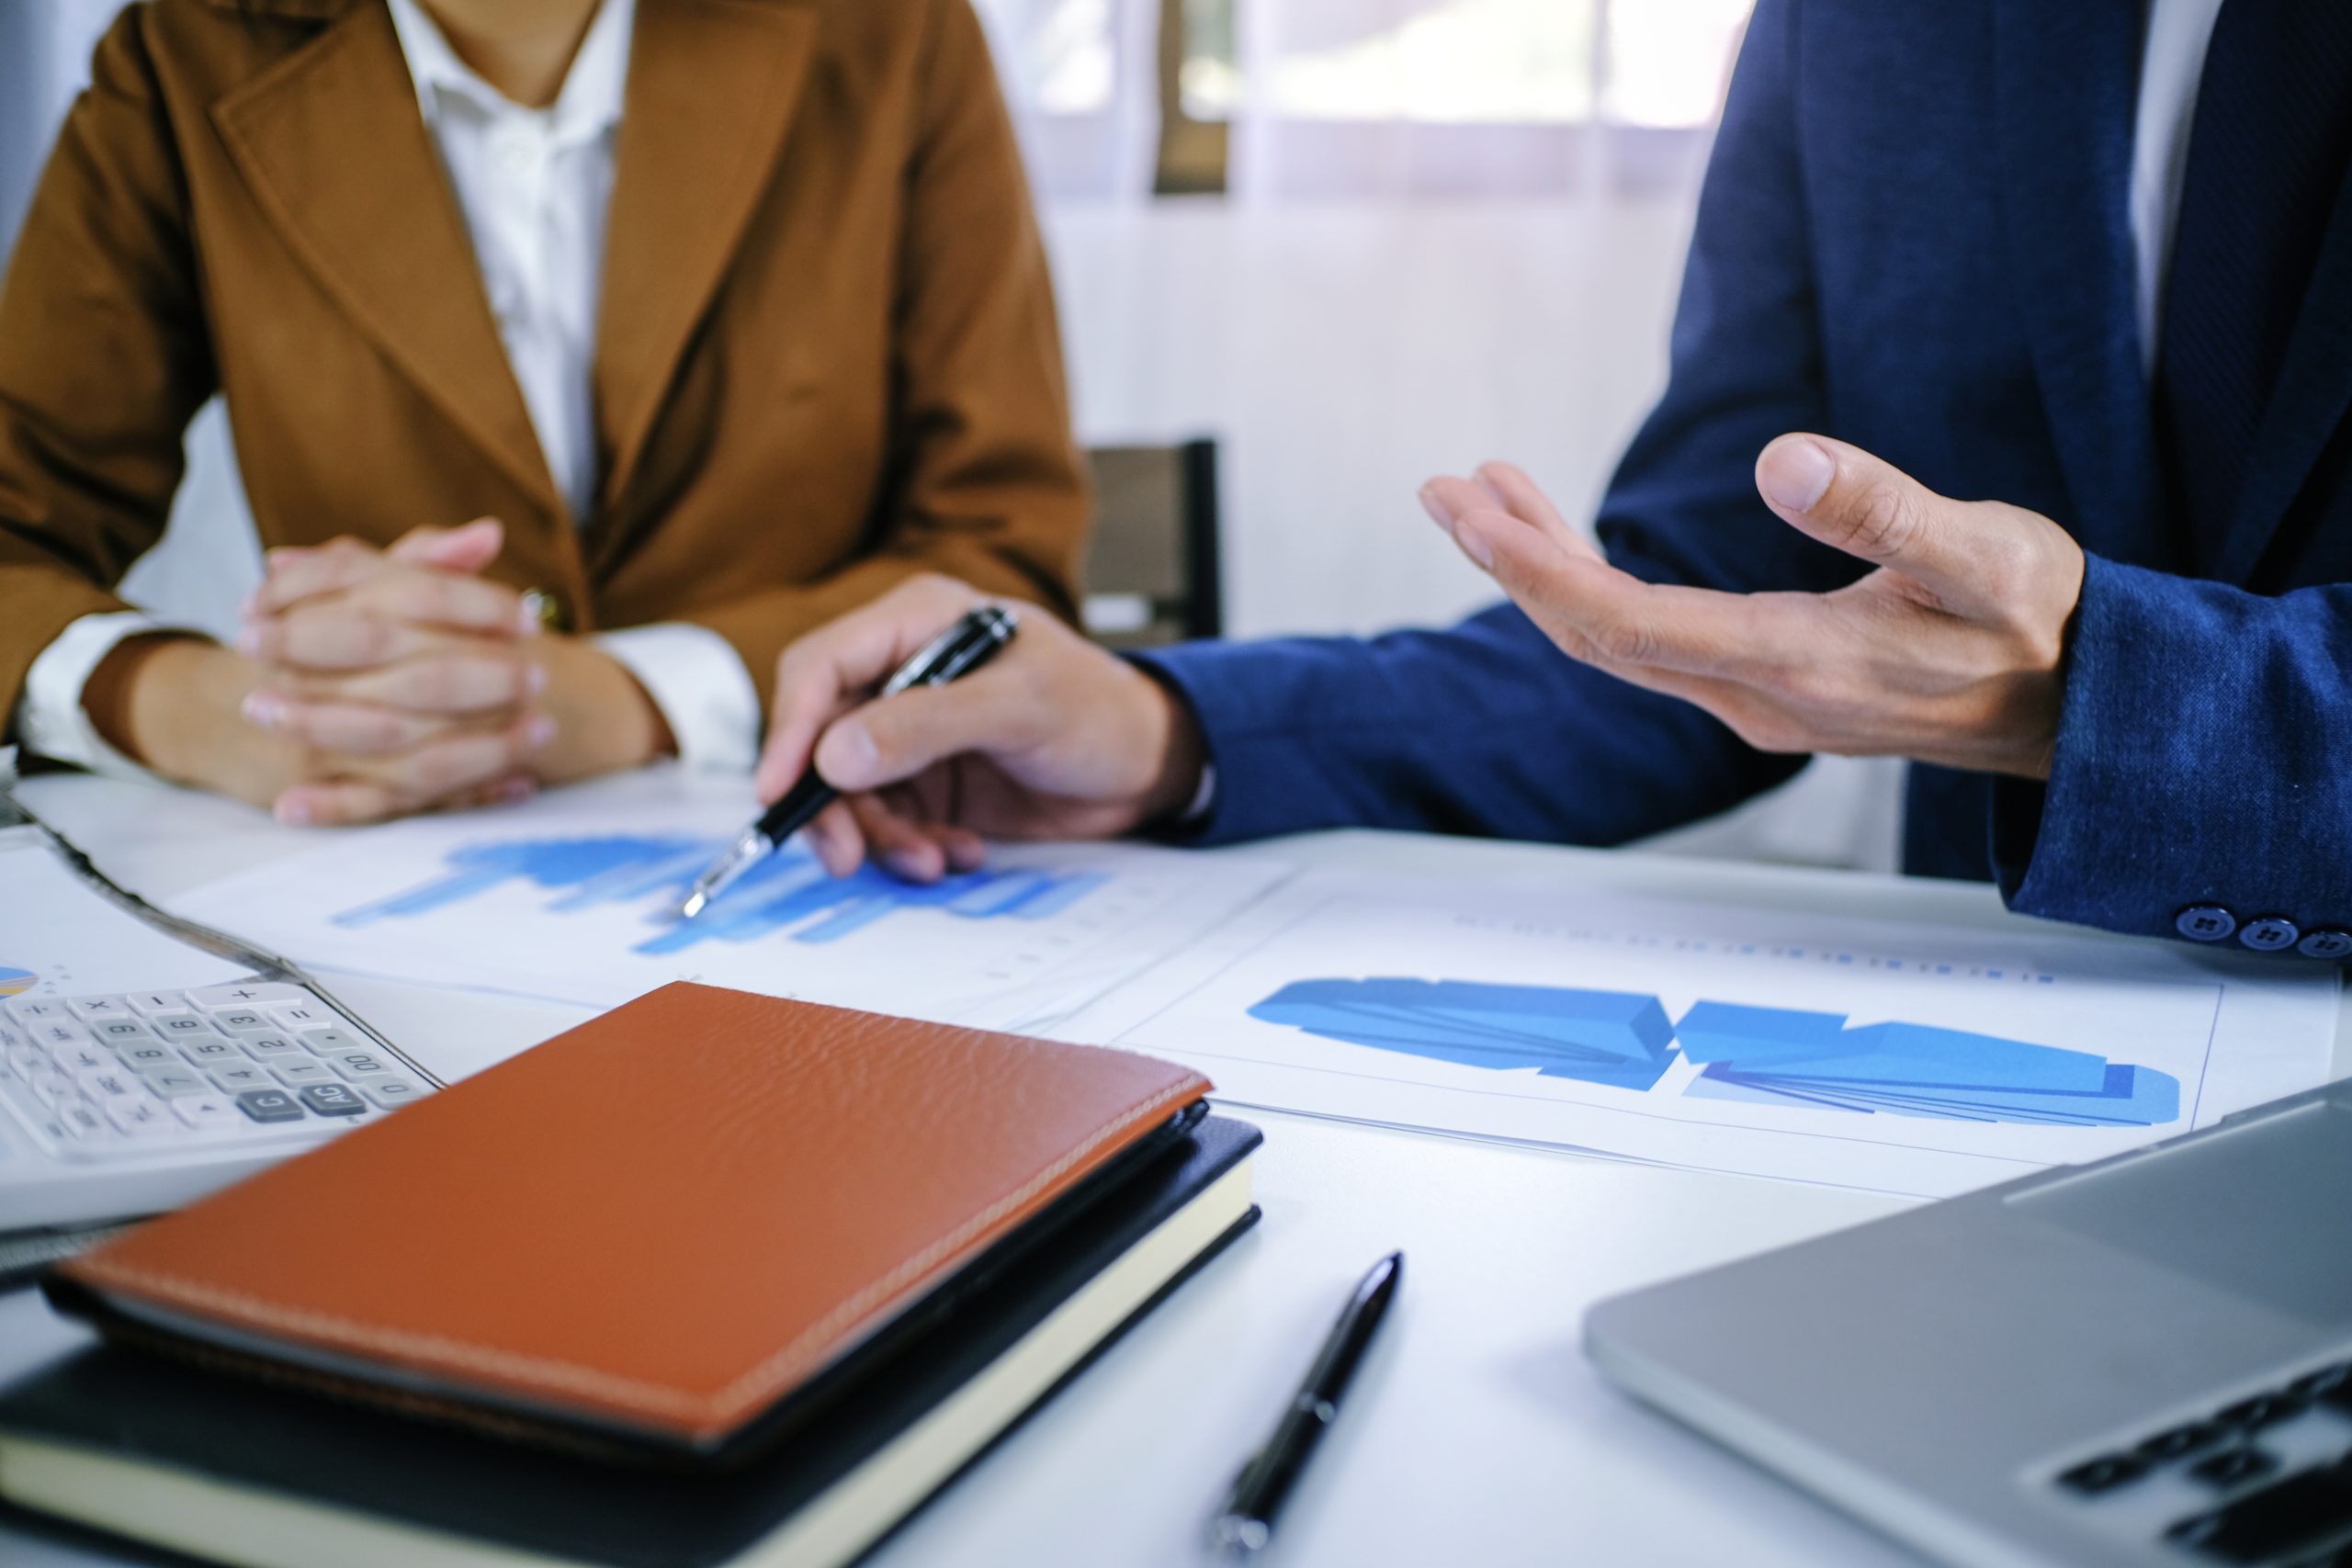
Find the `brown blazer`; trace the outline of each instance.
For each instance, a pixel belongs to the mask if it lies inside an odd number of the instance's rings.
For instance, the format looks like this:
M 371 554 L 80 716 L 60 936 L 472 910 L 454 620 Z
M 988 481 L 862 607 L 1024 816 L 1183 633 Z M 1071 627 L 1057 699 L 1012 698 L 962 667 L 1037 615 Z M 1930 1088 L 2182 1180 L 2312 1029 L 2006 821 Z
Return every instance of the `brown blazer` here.
M 581 630 L 684 618 L 727 637 L 766 696 L 777 652 L 794 637 L 925 568 L 1069 609 L 1086 510 L 1046 264 L 984 39 L 967 0 L 641 0 L 618 141 L 594 374 L 601 490 L 582 529 L 558 496 L 506 360 L 470 245 L 381 0 L 150 0 L 129 7 L 96 51 L 94 84 L 67 118 L 0 288 L 0 716 L 13 709 L 29 663 L 76 616 L 122 606 L 110 589 L 159 535 L 182 469 L 183 427 L 213 392 L 222 392 L 263 544 L 392 540 L 414 526 L 498 515 L 510 539 L 493 576 L 553 593 Z

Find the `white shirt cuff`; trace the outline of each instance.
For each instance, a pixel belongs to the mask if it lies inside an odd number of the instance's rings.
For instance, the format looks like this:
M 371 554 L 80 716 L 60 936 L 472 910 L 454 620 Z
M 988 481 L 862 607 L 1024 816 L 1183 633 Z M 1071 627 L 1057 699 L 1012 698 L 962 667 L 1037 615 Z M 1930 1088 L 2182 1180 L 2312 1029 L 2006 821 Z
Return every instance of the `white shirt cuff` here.
M 160 631 L 184 632 L 199 637 L 207 635 L 194 626 L 158 621 L 136 611 L 88 615 L 71 623 L 37 658 L 28 671 L 10 732 L 24 752 L 109 776 L 150 780 L 156 775 L 107 742 L 90 720 L 81 700 L 88 680 L 108 653 L 127 638 Z
M 706 627 L 684 623 L 662 623 L 597 635 L 595 643 L 634 675 L 668 724 L 684 766 L 698 770 L 749 773 L 756 761 L 762 720 L 756 689 L 738 652 L 724 637 Z
M 1216 771 L 1213 761 L 1204 763 L 1200 781 L 1191 800 L 1177 818 L 1175 825 L 1180 828 L 1196 827 L 1208 817 L 1216 803 L 1217 784 Z

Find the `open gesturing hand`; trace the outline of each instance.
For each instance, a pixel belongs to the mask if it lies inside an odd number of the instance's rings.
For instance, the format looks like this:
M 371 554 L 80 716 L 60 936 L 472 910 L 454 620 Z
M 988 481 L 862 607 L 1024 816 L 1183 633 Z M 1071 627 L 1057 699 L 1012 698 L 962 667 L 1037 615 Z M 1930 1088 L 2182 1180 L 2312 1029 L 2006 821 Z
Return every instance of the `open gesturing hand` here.
M 1900 756 L 1962 769 L 2046 778 L 2054 747 L 2063 691 L 2060 661 L 2086 570 L 2080 547 L 2052 521 L 2014 505 L 1945 499 L 1859 448 L 1821 436 L 1790 434 L 1768 445 L 1757 462 L 1757 485 L 1767 504 L 1790 525 L 1878 568 L 1836 592 L 1732 592 L 1645 582 L 1611 565 L 1514 466 L 1488 462 L 1473 479 L 1442 477 L 1423 487 L 1422 502 L 1462 548 L 1570 656 L 1634 683 L 1696 703 L 1759 750 Z

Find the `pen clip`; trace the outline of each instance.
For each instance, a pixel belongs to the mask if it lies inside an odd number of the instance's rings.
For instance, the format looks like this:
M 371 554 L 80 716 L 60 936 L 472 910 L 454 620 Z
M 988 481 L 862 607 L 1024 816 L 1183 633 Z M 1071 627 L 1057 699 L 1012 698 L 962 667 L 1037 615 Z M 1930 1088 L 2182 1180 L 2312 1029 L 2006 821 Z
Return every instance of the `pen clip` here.
M 1008 607 L 986 605 L 968 612 L 922 647 L 890 676 L 878 692 L 879 698 L 893 696 L 915 685 L 944 683 L 961 674 L 984 649 L 990 652 L 1011 639 L 1018 625 L 1017 614 Z

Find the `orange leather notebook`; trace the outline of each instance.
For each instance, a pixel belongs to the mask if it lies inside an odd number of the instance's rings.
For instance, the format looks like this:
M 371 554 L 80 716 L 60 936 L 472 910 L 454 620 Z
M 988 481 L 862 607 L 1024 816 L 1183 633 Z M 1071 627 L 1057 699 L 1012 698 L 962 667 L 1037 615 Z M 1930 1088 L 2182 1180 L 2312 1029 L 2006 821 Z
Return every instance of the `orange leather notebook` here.
M 1126 1163 L 1193 1118 L 1210 1084 L 1196 1072 L 1146 1057 L 673 984 L 419 1103 L 61 1266 L 51 1293 L 112 1332 L 429 1413 L 598 1434 L 708 1453 L 944 1294 L 944 1289 L 1115 1180 Z

